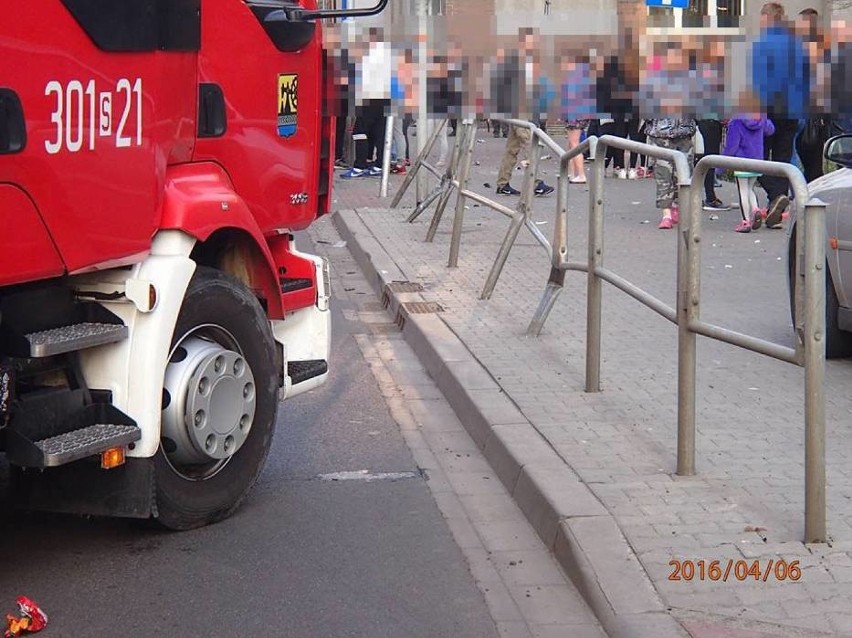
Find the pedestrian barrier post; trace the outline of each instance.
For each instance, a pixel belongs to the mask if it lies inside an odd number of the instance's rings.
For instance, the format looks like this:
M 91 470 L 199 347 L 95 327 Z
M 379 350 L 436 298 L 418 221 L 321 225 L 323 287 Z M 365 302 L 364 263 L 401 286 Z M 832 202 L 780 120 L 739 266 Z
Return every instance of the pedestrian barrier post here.
M 394 119 L 393 115 L 386 116 L 385 133 L 385 137 L 383 146 L 382 175 L 380 189 L 380 197 L 384 198 L 387 197 L 388 181 L 390 170 L 390 165 L 392 138 L 393 133 Z
M 422 167 L 440 179 L 440 175 L 437 169 L 431 166 L 426 160 L 433 148 L 442 129 L 446 124 L 446 120 L 438 123 L 434 128 L 422 151 L 418 156 L 390 204 L 391 208 L 396 208 L 407 190 L 418 174 Z M 439 196 L 433 192 L 433 196 L 429 203 Z M 422 206 L 422 202 L 418 202 L 418 208 Z
M 805 368 L 805 531 L 804 542 L 819 543 L 826 541 L 825 416 L 824 380 L 825 368 L 825 296 L 826 292 L 825 227 L 825 203 L 809 197 L 807 185 L 801 172 L 790 164 L 710 155 L 697 162 L 693 179 L 692 207 L 686 240 L 688 257 L 687 276 L 687 319 L 689 331 L 722 341 Z M 804 278 L 798 272 L 793 281 L 794 310 L 797 342 L 794 349 L 723 328 L 700 320 L 700 242 L 701 238 L 700 187 L 708 170 L 713 168 L 755 172 L 786 177 L 794 192 L 798 215 L 796 255 L 803 254 L 803 259 L 793 264 L 797 270 L 802 264 Z M 692 431 L 694 456 L 694 384 L 693 380 Z
M 434 239 L 445 209 L 454 189 L 466 188 L 470 178 L 470 166 L 469 159 L 472 155 L 473 147 L 475 143 L 477 130 L 475 120 L 468 119 L 462 122 L 461 133 L 457 135 L 450 163 L 445 174 L 446 178 L 441 184 L 442 189 L 441 196 L 427 231 L 426 241 L 431 243 Z M 414 212 L 408 220 L 413 221 Z M 458 173 L 460 165 L 462 169 L 462 174 Z
M 681 152 L 605 135 L 597 140 L 592 152 L 594 159 L 591 175 L 588 252 L 586 263 L 569 261 L 567 253 L 567 191 L 564 186 L 570 153 L 564 154 L 561 160 L 557 216 L 554 232 L 550 274 L 540 303 L 526 333 L 534 337 L 539 334 L 563 286 L 565 272 L 569 270 L 585 271 L 587 279 L 586 392 L 600 391 L 601 281 L 607 281 L 678 326 L 678 412 L 677 475 L 695 475 L 696 337 L 701 335 L 805 367 L 805 543 L 826 542 L 825 414 L 823 381 L 825 372 L 825 203 L 809 199 L 807 185 L 800 171 L 789 164 L 710 155 L 700 160 L 691 175 L 686 156 Z M 796 346 L 792 348 L 700 321 L 700 268 L 702 187 L 707 171 L 714 168 L 746 171 L 787 177 L 794 192 L 800 220 L 796 234 L 796 276 L 793 281 Z M 677 308 L 673 309 L 637 286 L 604 267 L 604 215 L 603 185 L 605 155 L 608 145 L 668 160 L 674 165 L 677 174 L 681 217 L 677 245 Z

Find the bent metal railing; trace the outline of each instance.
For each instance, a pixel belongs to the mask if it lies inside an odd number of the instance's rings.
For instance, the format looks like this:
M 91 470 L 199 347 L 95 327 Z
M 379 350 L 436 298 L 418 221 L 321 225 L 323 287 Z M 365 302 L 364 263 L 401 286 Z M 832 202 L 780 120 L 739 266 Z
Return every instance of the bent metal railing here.
M 527 331 L 530 336 L 538 336 L 564 284 L 565 271 L 571 270 L 587 272 L 586 392 L 600 392 L 602 281 L 608 282 L 678 326 L 678 408 L 677 475 L 695 475 L 696 335 L 702 335 L 801 366 L 805 369 L 805 542 L 826 542 L 824 373 L 825 369 L 825 205 L 817 200 L 809 200 L 807 186 L 801 172 L 789 164 L 710 155 L 698 162 L 691 176 L 688 158 L 681 152 L 610 136 L 597 139 L 590 185 L 588 253 L 586 262 L 569 261 L 567 246 L 567 188 L 563 187 L 569 154 L 564 154 L 560 169 L 559 201 L 552 245 L 550 274 L 541 300 Z M 700 314 L 701 187 L 708 170 L 715 167 L 783 176 L 789 178 L 805 231 L 796 233 L 796 263 L 804 263 L 804 293 L 801 289 L 801 275 L 794 279 L 796 347 L 790 348 L 702 321 Z M 676 171 L 681 212 L 677 257 L 677 309 L 673 308 L 604 266 L 604 210 L 603 189 L 606 148 L 611 146 L 672 162 Z
M 426 242 L 433 242 L 445 209 L 454 190 L 456 194 L 448 267 L 457 267 L 460 250 L 466 200 L 472 200 L 510 218 L 511 221 L 481 293 L 480 299 L 490 299 L 520 230 L 525 227 L 548 254 L 552 251 L 551 244 L 532 219 L 533 201 L 542 150 L 546 147 L 562 159 L 558 185 L 557 207 L 567 208 L 567 164 L 571 158 L 593 149 L 597 138 L 591 137 L 567 152 L 544 131 L 529 121 L 513 119 L 499 120 L 530 131 L 530 157 L 525 171 L 518 204 L 515 210 L 469 189 L 470 176 L 476 137 L 476 121 L 463 120 L 462 134 L 457 137 L 451 159 L 445 171 L 441 173 L 427 161 L 435 142 L 437 131 L 432 136 L 391 202 L 391 207 L 396 208 L 420 169 L 426 169 L 439 179 L 437 186 L 416 206 L 407 219 L 409 223 L 414 222 L 434 201 L 438 202 L 427 231 Z

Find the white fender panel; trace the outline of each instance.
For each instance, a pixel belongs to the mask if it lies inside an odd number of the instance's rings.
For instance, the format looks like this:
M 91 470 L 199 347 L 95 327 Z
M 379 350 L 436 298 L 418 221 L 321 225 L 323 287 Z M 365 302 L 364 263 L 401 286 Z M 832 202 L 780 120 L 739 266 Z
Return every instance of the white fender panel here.
M 124 280 L 140 280 L 154 284 L 157 297 L 155 308 L 149 312 L 140 312 L 135 305 L 126 303 L 104 303 L 107 308 L 122 318 L 129 330 L 128 340 L 110 347 L 97 348 L 80 352 L 84 376 L 91 388 L 112 390 L 114 405 L 134 419 L 142 432 L 142 438 L 127 455 L 134 457 L 149 457 L 155 454 L 159 446 L 163 379 L 175 326 L 188 285 L 196 269 L 196 263 L 188 258 L 195 243 L 193 238 L 179 231 L 160 231 L 154 239 L 151 254 L 133 268 L 131 273 L 124 272 Z M 115 281 L 117 271 L 109 271 L 108 280 Z M 88 280 L 95 278 L 89 274 Z
M 323 306 L 327 309 L 320 309 L 319 304 L 290 313 L 282 320 L 271 320 L 272 329 L 275 340 L 283 346 L 286 375 L 286 361 L 321 360 L 329 361 L 331 330 L 331 313 L 328 309 L 328 299 L 322 293 L 323 287 L 318 285 Z M 285 376 L 285 384 L 282 394 L 284 399 L 293 397 L 323 384 L 327 378 L 327 373 L 292 386 L 289 376 Z M 324 269 L 322 259 L 317 263 L 318 279 Z

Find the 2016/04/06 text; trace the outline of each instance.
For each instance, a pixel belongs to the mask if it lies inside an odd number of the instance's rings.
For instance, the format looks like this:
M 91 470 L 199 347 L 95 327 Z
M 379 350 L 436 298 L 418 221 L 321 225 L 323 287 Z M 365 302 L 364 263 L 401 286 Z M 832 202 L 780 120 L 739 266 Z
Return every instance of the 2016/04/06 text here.
M 728 559 L 724 561 L 707 561 L 702 559 L 697 561 L 689 560 L 674 560 L 668 561 L 673 570 L 668 576 L 668 580 L 675 581 L 709 580 L 726 582 L 730 579 L 744 581 L 750 578 L 756 581 L 766 582 L 770 578 L 780 581 L 788 580 L 796 582 L 801 578 L 801 570 L 798 559 L 788 563 L 782 560 L 769 559 L 763 564 L 758 560 L 751 561 Z

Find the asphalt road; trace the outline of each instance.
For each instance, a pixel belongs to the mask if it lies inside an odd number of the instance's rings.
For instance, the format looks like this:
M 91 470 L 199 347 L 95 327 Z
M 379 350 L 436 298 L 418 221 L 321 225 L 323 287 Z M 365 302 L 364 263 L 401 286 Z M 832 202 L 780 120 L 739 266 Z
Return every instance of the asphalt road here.
M 329 384 L 282 405 L 272 453 L 254 491 L 231 519 L 204 529 L 180 533 L 163 531 L 138 521 L 91 519 L 45 514 L 0 513 L 0 614 L 14 611 L 14 598 L 24 593 L 39 602 L 51 619 L 44 638 L 56 637 L 177 635 L 181 636 L 406 637 L 487 637 L 497 633 L 482 596 L 400 434 L 352 335 L 367 330 L 340 314 L 347 301 L 334 300 L 333 372 Z M 407 479 L 369 481 L 319 479 L 320 475 L 363 470 L 378 473 L 411 473 Z

